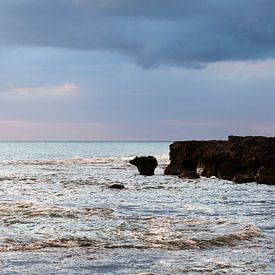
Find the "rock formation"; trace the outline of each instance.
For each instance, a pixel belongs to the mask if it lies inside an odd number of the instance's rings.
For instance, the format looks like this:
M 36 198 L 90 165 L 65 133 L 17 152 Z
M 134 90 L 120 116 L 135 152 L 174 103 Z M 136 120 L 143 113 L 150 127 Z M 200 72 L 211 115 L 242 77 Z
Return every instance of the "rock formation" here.
M 108 188 L 115 189 L 123 189 L 126 187 L 124 185 L 120 184 L 113 184 L 109 186 L 108 187 Z
M 158 164 L 158 163 L 155 157 L 151 156 L 146 157 L 142 156 L 144 157 L 136 157 L 132 160 L 129 161 L 129 163 L 136 166 L 140 174 L 143 175 L 151 176 L 154 175 L 154 171 Z
M 183 141 L 175 142 L 170 145 L 170 163 L 165 170 L 165 174 L 170 175 L 180 175 L 181 178 L 185 175 L 197 177 L 196 173 L 202 176 L 210 177 L 213 176 L 223 179 L 233 181 L 237 183 L 251 182 L 255 181 L 259 183 L 270 184 L 275 184 L 275 137 L 255 137 L 249 136 L 245 137 L 233 136 L 229 136 L 228 140 L 194 141 Z

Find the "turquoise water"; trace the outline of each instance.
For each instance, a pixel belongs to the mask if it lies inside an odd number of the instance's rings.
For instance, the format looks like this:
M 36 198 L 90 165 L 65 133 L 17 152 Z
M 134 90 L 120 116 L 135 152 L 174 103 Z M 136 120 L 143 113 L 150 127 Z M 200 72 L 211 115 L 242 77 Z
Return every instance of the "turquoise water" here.
M 185 180 L 162 174 L 169 161 L 169 142 L 0 142 L 0 274 L 191 274 L 274 274 L 274 203 L 274 186 L 259 185 L 255 183 L 237 184 L 214 178 L 209 179 Z M 141 176 L 128 161 L 136 155 L 153 155 L 157 157 L 159 165 L 154 176 L 150 177 Z M 123 184 L 126 188 L 122 190 L 108 189 L 110 185 L 115 183 Z

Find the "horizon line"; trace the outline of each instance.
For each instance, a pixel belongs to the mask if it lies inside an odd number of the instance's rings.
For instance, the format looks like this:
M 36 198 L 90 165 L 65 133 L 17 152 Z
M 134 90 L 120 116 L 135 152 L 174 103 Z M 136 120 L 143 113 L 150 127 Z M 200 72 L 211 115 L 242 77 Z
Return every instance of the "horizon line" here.
M 172 142 L 172 140 L 0 140 L 0 142 Z

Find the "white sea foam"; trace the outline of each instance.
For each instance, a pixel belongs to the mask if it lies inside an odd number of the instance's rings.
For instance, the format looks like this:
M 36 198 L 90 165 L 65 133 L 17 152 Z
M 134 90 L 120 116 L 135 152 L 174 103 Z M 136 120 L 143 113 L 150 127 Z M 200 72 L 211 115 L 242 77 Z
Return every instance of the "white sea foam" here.
M 131 155 L 133 156 L 127 156 L 121 157 L 121 156 L 99 157 L 90 157 L 86 158 L 78 156 L 75 156 L 71 158 L 65 159 L 49 160 L 51 159 L 45 160 L 24 160 L 4 161 L 0 162 L 1 167 L 2 166 L 13 165 L 93 165 L 110 164 L 108 165 L 117 164 L 129 164 L 129 161 L 135 157 L 135 156 Z M 169 156 L 165 154 L 160 154 L 162 155 L 157 155 L 155 156 L 159 163 L 159 165 L 168 164 L 169 160 Z
M 87 246 L 113 248 L 134 248 L 172 250 L 209 248 L 230 245 L 234 245 L 245 240 L 250 240 L 261 235 L 261 231 L 254 225 L 237 225 L 226 221 L 185 219 L 169 217 L 127 217 L 121 216 L 112 209 L 108 208 L 93 207 L 78 209 L 35 203 L 28 201 L 22 201 L 20 202 L 0 202 L 0 222 L 4 227 L 13 226 L 13 232 L 17 232 L 18 236 L 7 235 L 0 241 L 0 252 L 26 250 L 35 250 L 48 247 L 78 247 Z M 27 226 L 29 232 L 24 232 L 26 236 L 22 238 L 22 230 Z M 217 232 L 208 233 L 210 228 L 216 228 Z M 62 226 L 56 230 L 55 227 L 62 222 Z M 91 228 L 90 220 L 94 221 Z M 222 225 L 222 230 L 217 228 Z M 189 232 L 191 227 L 194 232 Z M 59 237 L 60 238 L 56 238 L 57 231 Z M 1 233 L 5 232 L 4 228 Z

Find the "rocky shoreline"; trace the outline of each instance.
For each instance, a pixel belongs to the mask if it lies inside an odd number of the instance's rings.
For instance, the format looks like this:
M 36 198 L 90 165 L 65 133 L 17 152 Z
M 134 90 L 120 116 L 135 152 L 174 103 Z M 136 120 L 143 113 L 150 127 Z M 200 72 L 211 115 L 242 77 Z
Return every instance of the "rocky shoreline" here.
M 170 145 L 170 163 L 165 170 L 165 175 L 177 175 L 182 178 L 197 178 L 200 176 L 210 177 L 214 176 L 218 178 L 233 181 L 237 183 L 257 182 L 258 183 L 275 185 L 275 137 L 247 136 L 243 137 L 237 136 L 229 136 L 227 140 L 193 141 L 177 141 Z

